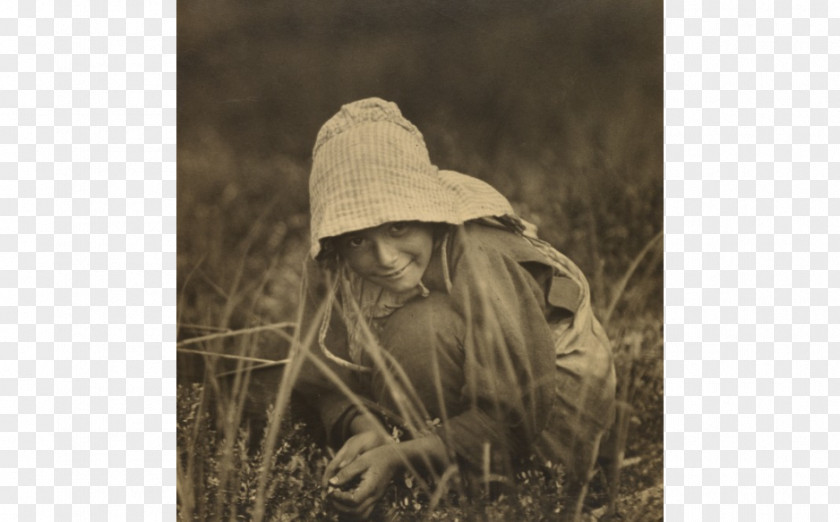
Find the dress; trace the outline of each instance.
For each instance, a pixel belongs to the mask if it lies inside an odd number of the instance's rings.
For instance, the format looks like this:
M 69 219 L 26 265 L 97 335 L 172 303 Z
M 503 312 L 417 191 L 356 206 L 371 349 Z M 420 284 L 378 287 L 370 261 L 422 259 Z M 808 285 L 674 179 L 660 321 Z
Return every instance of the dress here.
M 402 418 L 401 398 L 417 406 L 428 419 L 441 419 L 435 428 L 463 468 L 479 472 L 486 463 L 488 443 L 494 472 L 504 472 L 511 461 L 535 454 L 552 461 L 564 463 L 569 482 L 585 482 L 601 435 L 612 423 L 615 379 L 610 348 L 588 305 L 588 290 L 582 276 L 562 269 L 524 237 L 501 226 L 474 222 L 449 227 L 422 279 L 429 295 L 416 295 L 386 315 L 368 321 L 392 365 L 397 363 L 412 385 L 397 398 L 386 383 L 389 373 L 378 370 L 369 351 L 362 354 L 361 365 L 375 368 L 366 374 L 345 368 L 324 357 L 315 342 L 308 349 L 333 369 L 352 390 L 368 399 L 380 411 Z M 305 364 L 296 389 L 319 411 L 331 444 L 338 446 L 346 439 L 349 422 L 357 413 L 356 407 L 311 364 Z M 333 314 L 322 343 L 338 358 L 349 359 L 348 330 L 340 314 Z M 310 280 L 305 315 L 314 313 L 328 288 L 314 262 L 308 267 Z

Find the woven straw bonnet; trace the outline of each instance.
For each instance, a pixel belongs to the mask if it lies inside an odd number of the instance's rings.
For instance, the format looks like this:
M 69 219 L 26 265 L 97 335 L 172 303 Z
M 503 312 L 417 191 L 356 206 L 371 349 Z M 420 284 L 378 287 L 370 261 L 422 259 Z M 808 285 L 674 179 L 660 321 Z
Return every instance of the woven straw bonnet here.
M 440 170 L 431 163 L 422 134 L 414 125 L 404 118 L 396 104 L 377 98 L 368 98 L 344 105 L 339 112 L 327 121 L 319 131 L 313 151 L 313 163 L 310 179 L 311 242 L 310 255 L 315 259 L 321 250 L 321 241 L 326 238 L 395 221 L 415 221 L 460 224 L 472 219 L 489 216 L 514 215 L 508 200 L 484 181 L 452 171 Z

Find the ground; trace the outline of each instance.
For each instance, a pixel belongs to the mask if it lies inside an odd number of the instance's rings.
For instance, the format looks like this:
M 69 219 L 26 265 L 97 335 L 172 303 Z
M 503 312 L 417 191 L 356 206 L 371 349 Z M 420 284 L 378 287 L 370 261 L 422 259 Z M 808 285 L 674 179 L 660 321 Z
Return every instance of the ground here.
M 178 1 L 178 242 L 179 518 L 204 520 L 228 511 L 241 518 L 289 519 L 323 514 L 318 479 L 325 455 L 287 419 L 275 429 L 277 454 L 247 453 L 264 438 L 260 427 L 250 434 L 241 432 L 249 415 L 261 413 L 236 403 L 211 404 L 204 399 L 220 392 L 211 376 L 236 367 L 236 361 L 186 351 L 252 355 L 264 349 L 284 346 L 286 329 L 271 326 L 295 321 L 302 262 L 308 247 L 307 187 L 310 151 L 319 126 L 344 103 L 374 94 L 396 102 L 424 134 L 434 164 L 486 179 L 510 199 L 517 212 L 540 228 L 540 235 L 577 263 L 590 280 L 595 313 L 605 324 L 615 351 L 620 400 L 626 407 L 625 467 L 621 468 L 616 506 L 621 520 L 661 520 L 662 511 L 663 393 L 662 290 L 662 4 L 653 0 L 629 3 L 618 0 L 425 1 L 303 2 L 292 0 L 218 1 Z M 489 504 L 470 508 L 477 518 L 552 519 L 556 499 L 550 486 L 531 479 L 518 493 Z M 594 479 L 586 510 L 590 517 L 605 518 L 610 483 L 601 475 Z M 415 512 L 415 496 L 394 497 L 391 507 L 404 517 Z

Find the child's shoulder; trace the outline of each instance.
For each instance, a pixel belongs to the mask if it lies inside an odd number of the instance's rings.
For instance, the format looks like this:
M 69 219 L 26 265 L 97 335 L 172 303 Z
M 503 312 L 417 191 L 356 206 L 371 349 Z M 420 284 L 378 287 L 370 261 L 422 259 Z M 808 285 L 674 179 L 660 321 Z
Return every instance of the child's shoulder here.
M 497 255 L 511 259 L 519 263 L 536 263 L 551 265 L 550 261 L 525 238 L 520 234 L 507 228 L 503 225 L 487 221 L 472 221 L 456 228 L 454 245 L 465 250 L 478 249 L 486 254 Z
M 508 267 L 517 265 L 529 273 L 544 290 L 549 304 L 556 308 L 572 311 L 577 310 L 584 294 L 585 281 L 577 269 L 572 270 L 559 266 L 523 236 L 501 225 L 487 224 L 483 222 L 470 222 L 457 228 L 455 244 L 461 244 L 461 255 L 472 250 L 491 262 L 483 267 L 492 270 L 493 258 Z

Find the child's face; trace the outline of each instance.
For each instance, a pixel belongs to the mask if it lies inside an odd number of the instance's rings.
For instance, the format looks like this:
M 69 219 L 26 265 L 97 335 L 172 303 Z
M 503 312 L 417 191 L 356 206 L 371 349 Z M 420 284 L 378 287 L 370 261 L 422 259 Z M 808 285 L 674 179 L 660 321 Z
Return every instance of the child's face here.
M 431 225 L 415 222 L 390 222 L 379 226 L 348 233 L 338 237 L 338 250 L 340 255 L 356 273 L 365 279 L 389 290 L 398 293 L 409 291 L 418 285 L 429 263 L 433 248 L 433 234 Z

